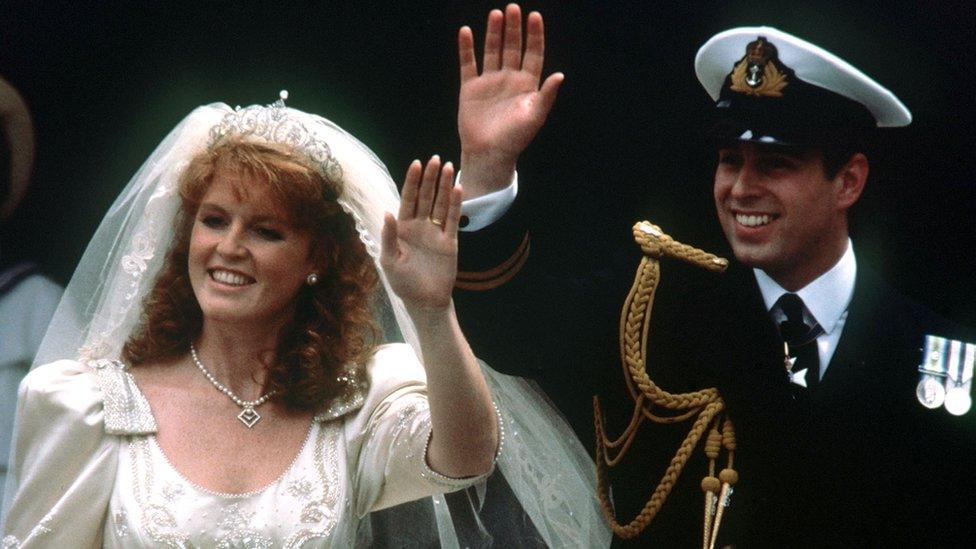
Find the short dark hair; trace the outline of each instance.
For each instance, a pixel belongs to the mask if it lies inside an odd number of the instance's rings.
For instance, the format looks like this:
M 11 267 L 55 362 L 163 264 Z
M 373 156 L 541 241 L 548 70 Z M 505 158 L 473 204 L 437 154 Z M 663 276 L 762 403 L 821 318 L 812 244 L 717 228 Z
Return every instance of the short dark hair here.
M 708 139 L 710 148 L 714 151 L 747 143 L 765 147 L 778 148 L 782 151 L 799 156 L 803 156 L 808 152 L 820 153 L 824 171 L 828 179 L 836 176 L 844 165 L 857 153 L 862 153 L 870 160 L 873 155 L 873 140 L 868 137 L 860 136 L 826 143 L 800 145 L 789 145 L 758 143 L 751 141 L 742 141 L 735 139 Z
M 832 178 L 837 175 L 841 168 L 857 153 L 862 153 L 870 160 L 873 156 L 873 146 L 874 140 L 872 134 L 851 135 L 853 136 L 828 143 L 812 145 L 813 148 L 821 152 L 824 170 L 828 178 Z

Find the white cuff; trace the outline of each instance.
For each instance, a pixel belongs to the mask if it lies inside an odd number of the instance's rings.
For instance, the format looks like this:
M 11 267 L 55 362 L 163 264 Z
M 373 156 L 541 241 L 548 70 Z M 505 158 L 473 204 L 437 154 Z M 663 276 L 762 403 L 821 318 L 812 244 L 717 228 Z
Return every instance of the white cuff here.
M 518 175 L 516 170 L 513 174 L 512 180 L 508 187 L 462 202 L 461 214 L 469 220 L 460 230 L 467 232 L 471 232 L 479 230 L 490 225 L 502 217 L 512 205 L 517 195 L 518 187 Z M 456 182 L 460 182 L 462 172 L 458 171 Z

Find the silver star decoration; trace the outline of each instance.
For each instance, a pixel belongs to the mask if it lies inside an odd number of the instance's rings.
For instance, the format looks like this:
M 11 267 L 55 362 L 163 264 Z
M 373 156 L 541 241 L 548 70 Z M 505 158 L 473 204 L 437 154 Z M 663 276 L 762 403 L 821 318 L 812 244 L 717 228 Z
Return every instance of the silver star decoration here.
M 806 368 L 798 371 L 792 371 L 791 369 L 790 376 L 791 382 L 805 388 L 807 387 L 806 374 L 807 370 Z M 796 360 L 796 358 L 791 358 L 791 368 Z

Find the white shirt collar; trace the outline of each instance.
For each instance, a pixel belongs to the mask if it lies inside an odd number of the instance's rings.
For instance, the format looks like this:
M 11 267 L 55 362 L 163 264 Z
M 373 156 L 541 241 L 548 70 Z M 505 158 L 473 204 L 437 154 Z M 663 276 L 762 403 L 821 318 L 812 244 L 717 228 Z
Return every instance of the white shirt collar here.
M 828 335 L 832 332 L 838 321 L 848 308 L 853 295 L 857 266 L 851 240 L 848 238 L 845 252 L 836 264 L 826 272 L 795 293 L 802 299 L 808 311 Z M 778 299 L 784 294 L 788 292 L 762 270 L 753 268 L 754 273 L 765 303 L 767 311 L 771 310 Z

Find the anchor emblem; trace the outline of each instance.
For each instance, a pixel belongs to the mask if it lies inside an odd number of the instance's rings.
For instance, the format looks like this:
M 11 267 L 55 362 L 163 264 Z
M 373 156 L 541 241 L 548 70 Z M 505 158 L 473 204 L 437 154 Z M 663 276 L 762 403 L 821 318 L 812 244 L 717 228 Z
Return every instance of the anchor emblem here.
M 776 47 L 767 41 L 765 37 L 760 36 L 754 41 L 749 43 L 746 48 L 746 54 L 735 66 L 731 75 L 730 90 L 754 96 L 781 97 L 783 89 L 787 86 L 787 74 L 781 70 Z

